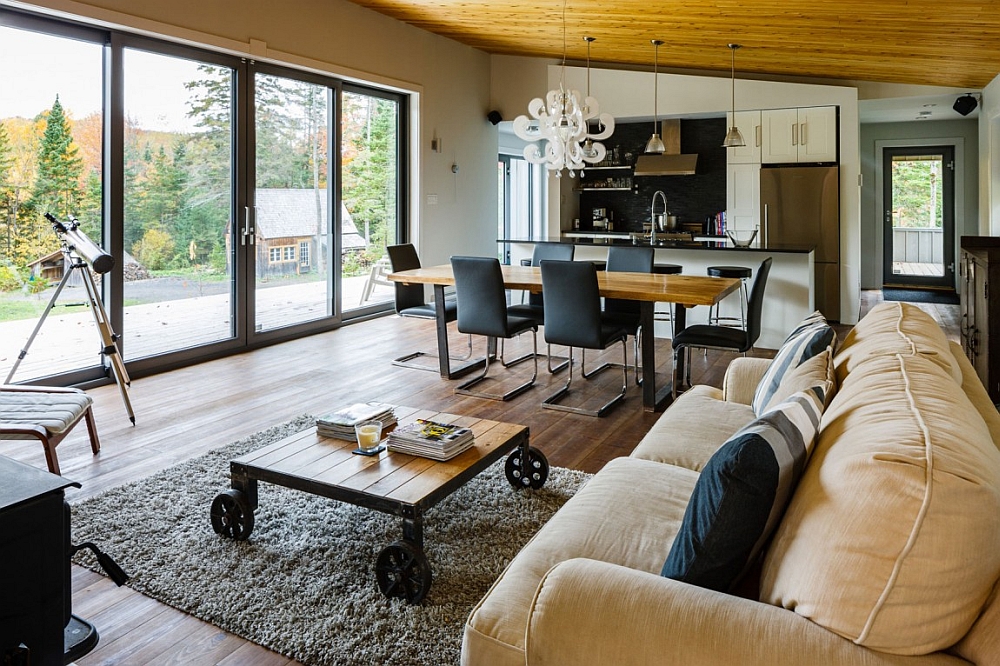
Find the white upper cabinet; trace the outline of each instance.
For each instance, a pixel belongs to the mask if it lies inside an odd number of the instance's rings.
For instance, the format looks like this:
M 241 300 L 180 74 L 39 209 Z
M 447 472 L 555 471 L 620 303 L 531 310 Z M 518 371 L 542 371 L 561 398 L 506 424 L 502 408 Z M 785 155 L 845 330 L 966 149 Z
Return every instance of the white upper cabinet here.
M 738 111 L 735 115 L 735 124 L 744 138 L 746 145 L 738 148 L 726 148 L 728 164 L 747 163 L 759 164 L 761 160 L 762 129 L 761 124 L 761 111 L 755 110 L 753 111 Z M 727 113 L 727 129 L 733 125 L 733 113 Z
M 748 231 L 759 227 L 759 212 L 760 164 L 732 163 L 727 168 L 727 199 L 726 220 L 728 229 Z
M 762 140 L 761 163 L 832 162 L 837 161 L 837 117 L 836 106 L 789 109 L 767 110 L 761 111 Z

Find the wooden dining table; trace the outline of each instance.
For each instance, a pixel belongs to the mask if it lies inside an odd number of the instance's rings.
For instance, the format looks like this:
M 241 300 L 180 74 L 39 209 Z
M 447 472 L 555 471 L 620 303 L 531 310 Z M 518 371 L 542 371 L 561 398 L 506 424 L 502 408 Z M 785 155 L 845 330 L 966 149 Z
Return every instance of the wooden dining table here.
M 674 388 L 683 376 L 682 356 L 673 369 L 672 382 L 658 392 L 656 388 L 654 325 L 654 304 L 659 301 L 674 304 L 674 333 L 683 330 L 686 324 L 686 309 L 697 306 L 713 306 L 740 287 L 740 280 L 736 279 L 690 275 L 597 271 L 599 291 L 603 297 L 638 301 L 640 308 L 640 319 L 642 330 L 649 333 L 641 336 L 642 396 L 643 407 L 647 412 L 664 408 L 671 400 Z M 451 367 L 444 305 L 445 301 L 445 288 L 455 284 L 451 264 L 445 264 L 391 273 L 388 277 L 390 281 L 408 284 L 427 284 L 433 286 L 436 312 L 437 338 L 440 374 L 443 378 L 454 379 L 482 367 L 485 359 L 467 362 L 455 368 Z M 539 267 L 502 265 L 504 284 L 507 289 L 542 292 L 541 272 Z

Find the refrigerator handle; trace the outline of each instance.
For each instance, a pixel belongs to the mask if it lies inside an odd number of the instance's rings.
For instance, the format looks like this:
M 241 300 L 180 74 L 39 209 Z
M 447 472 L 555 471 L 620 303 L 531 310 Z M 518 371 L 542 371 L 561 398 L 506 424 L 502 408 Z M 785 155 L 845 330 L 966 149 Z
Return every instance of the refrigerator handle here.
M 763 207 L 763 239 L 764 247 L 768 247 L 768 205 L 766 202 Z
M 806 145 L 806 123 L 800 123 L 800 145 Z
M 792 126 L 792 145 L 798 145 L 798 130 L 799 124 L 795 122 Z

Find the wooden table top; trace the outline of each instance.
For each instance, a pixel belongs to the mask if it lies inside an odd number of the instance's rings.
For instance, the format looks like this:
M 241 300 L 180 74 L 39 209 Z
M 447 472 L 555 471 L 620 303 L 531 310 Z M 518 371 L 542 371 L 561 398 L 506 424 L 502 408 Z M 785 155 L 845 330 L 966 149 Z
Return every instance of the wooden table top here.
M 672 302 L 689 307 L 700 305 L 714 305 L 739 288 L 740 279 L 689 275 L 667 275 L 647 273 L 615 272 L 597 271 L 600 296 L 639 301 Z M 450 264 L 435 266 L 391 273 L 388 278 L 392 281 L 410 284 L 454 285 L 454 278 Z M 541 272 L 539 267 L 501 265 L 505 287 L 538 292 L 542 290 Z
M 320 436 L 313 427 L 233 460 L 231 467 L 249 469 L 254 477 L 292 487 L 327 487 L 336 493 L 316 492 L 343 500 L 342 491 L 425 508 L 434 504 L 460 485 L 510 451 L 528 436 L 527 426 L 409 407 L 397 407 L 394 411 L 400 423 L 423 419 L 451 422 L 474 430 L 475 442 L 471 448 L 445 462 L 386 450 L 375 456 L 365 456 L 351 453 L 357 446 L 356 442 Z M 280 482 L 275 476 L 284 477 Z

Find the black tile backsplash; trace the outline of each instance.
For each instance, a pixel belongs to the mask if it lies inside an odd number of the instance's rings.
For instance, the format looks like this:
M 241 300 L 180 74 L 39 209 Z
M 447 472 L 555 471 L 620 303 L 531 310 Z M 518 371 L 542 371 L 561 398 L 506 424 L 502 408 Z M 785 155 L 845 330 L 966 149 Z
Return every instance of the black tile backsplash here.
M 632 178 L 632 191 L 584 191 L 580 193 L 580 230 L 592 230 L 593 209 L 606 208 L 613 217 L 615 231 L 642 231 L 642 224 L 650 220 L 650 207 L 654 193 L 660 189 L 666 194 L 668 211 L 677 216 L 679 222 L 703 222 L 726 208 L 726 150 L 720 146 L 726 134 L 726 122 L 724 118 L 712 119 L 681 120 L 681 153 L 698 153 L 696 174 L 684 176 L 654 176 L 632 177 L 629 170 L 605 170 L 589 173 L 583 178 Z M 603 142 L 610 153 L 617 146 L 620 161 L 624 164 L 627 152 L 631 154 L 631 167 L 642 152 L 652 132 L 654 123 L 650 122 L 617 124 L 613 136 Z

